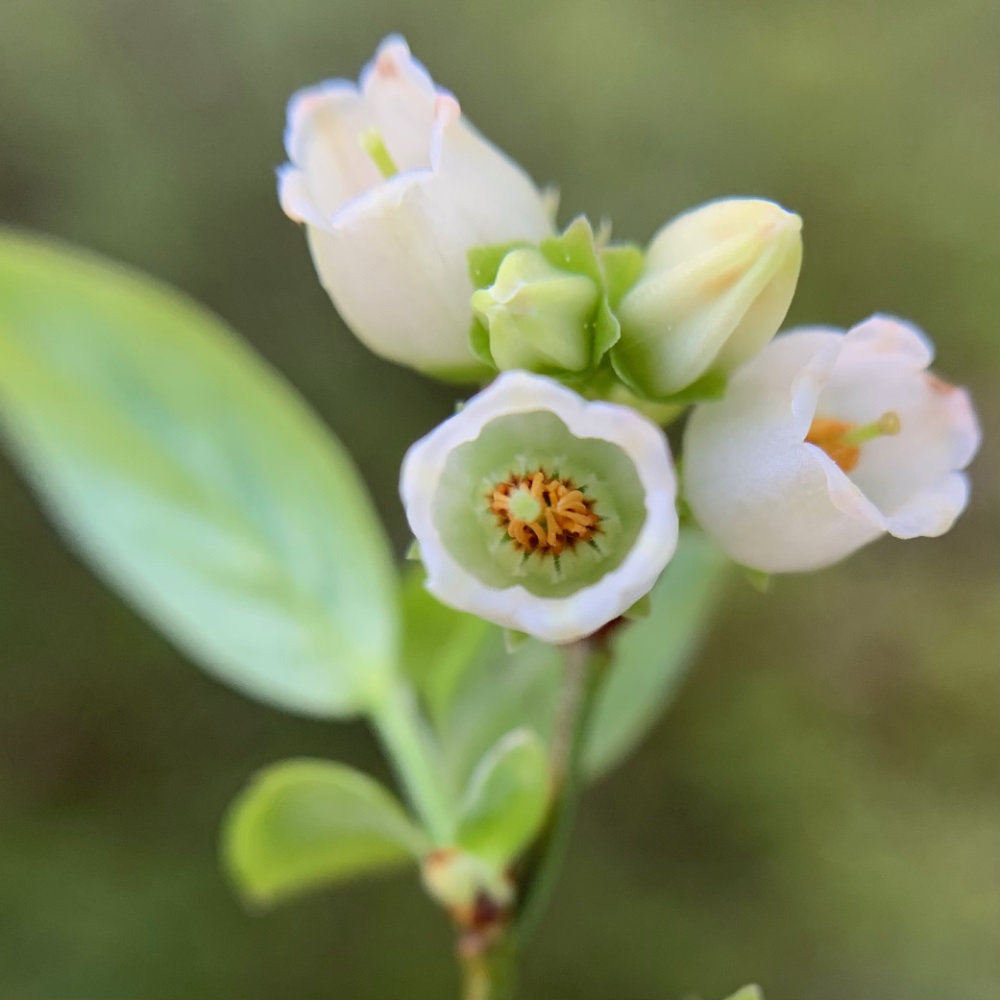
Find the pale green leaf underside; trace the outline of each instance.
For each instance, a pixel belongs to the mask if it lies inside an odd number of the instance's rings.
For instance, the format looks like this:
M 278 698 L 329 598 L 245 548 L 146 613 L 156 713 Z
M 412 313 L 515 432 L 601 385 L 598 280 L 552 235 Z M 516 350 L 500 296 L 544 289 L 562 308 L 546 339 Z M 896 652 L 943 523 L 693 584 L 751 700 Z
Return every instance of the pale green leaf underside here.
M 312 715 L 343 715 L 359 711 L 382 691 L 395 667 L 398 629 L 394 572 L 388 545 L 354 469 L 337 442 L 288 386 L 213 316 L 168 289 L 94 257 L 0 231 L 0 414 L 8 445 L 68 540 L 108 582 L 199 664 L 237 688 L 278 706 Z
M 223 829 L 222 850 L 225 867 L 244 897 L 262 905 L 293 895 L 392 867 L 421 856 L 428 846 L 423 833 L 412 823 L 396 799 L 376 781 L 347 766 L 326 761 L 302 759 L 278 763 L 261 772 L 233 803 Z

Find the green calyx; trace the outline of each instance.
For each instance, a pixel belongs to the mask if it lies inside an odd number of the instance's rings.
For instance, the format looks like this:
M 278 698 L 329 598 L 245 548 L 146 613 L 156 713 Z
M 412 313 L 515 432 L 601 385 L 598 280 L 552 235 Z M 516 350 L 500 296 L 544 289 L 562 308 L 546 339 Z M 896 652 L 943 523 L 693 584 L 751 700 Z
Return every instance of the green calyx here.
M 602 439 L 576 437 L 554 413 L 544 410 L 500 416 L 486 425 L 476 439 L 456 448 L 449 457 L 436 494 L 434 518 L 444 544 L 454 558 L 485 585 L 502 590 L 519 584 L 537 597 L 564 597 L 596 582 L 621 564 L 634 544 L 645 519 L 645 493 L 632 460 L 619 446 Z M 532 528 L 522 516 L 537 513 Z
M 472 351 L 481 361 L 499 370 L 522 369 L 584 384 L 597 370 L 620 336 L 620 326 L 612 308 L 641 273 L 642 252 L 634 246 L 603 247 L 586 218 L 578 217 L 561 235 L 544 240 L 536 246 L 517 244 L 473 249 L 469 254 L 470 274 L 476 290 L 471 299 L 475 319 L 469 332 Z

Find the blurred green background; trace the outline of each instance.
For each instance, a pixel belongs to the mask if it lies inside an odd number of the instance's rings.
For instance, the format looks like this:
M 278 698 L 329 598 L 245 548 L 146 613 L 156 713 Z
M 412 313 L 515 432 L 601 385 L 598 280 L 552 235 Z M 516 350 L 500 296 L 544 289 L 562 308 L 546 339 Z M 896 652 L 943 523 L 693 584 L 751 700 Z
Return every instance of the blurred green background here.
M 405 537 L 394 481 L 406 445 L 449 412 L 454 393 L 371 357 L 345 332 L 314 277 L 302 234 L 279 213 L 274 191 L 286 97 L 296 88 L 328 76 L 354 75 L 384 33 L 398 29 L 479 126 L 541 180 L 561 183 L 563 223 L 580 211 L 613 218 L 618 237 L 645 238 L 683 208 L 727 193 L 771 196 L 805 217 L 806 260 L 790 322 L 849 324 L 879 309 L 914 318 L 937 340 L 942 375 L 972 387 L 985 427 L 996 427 L 1000 250 L 1000 17 L 986 0 L 747 4 L 699 0 L 477 4 L 375 0 L 3 0 L 0 34 L 0 218 L 74 240 L 171 281 L 220 312 L 301 389 L 353 451 L 400 546 Z M 526 998 L 713 998 L 756 978 L 772 1000 L 988 1000 L 1000 991 L 1000 804 L 997 797 L 998 465 L 989 441 L 974 468 L 973 508 L 944 540 L 877 544 L 832 572 L 780 581 L 768 596 L 736 582 L 681 698 L 638 755 L 589 794 L 553 907 L 527 960 Z M 455 991 L 448 928 L 407 877 L 370 882 L 257 916 L 241 909 L 216 867 L 216 830 L 224 807 L 252 770 L 281 756 L 316 753 L 384 771 L 366 731 L 284 717 L 219 686 L 183 660 L 67 554 L 9 465 L 0 464 L 0 995 L 6 1000 L 275 1000 L 286 997 L 439 1000 Z

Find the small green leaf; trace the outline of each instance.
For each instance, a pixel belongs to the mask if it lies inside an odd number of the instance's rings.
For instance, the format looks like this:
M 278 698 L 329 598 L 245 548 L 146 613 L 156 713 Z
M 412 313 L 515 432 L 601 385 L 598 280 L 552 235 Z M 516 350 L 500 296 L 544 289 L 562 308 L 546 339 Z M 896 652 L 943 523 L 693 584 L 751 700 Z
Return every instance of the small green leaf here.
M 320 760 L 300 759 L 275 764 L 260 773 L 232 804 L 223 828 L 222 850 L 225 867 L 242 894 L 256 904 L 269 904 L 295 894 L 392 867 L 421 856 L 428 848 L 427 840 L 388 791 L 370 777 L 344 765 Z
M 322 717 L 355 714 L 378 698 L 394 677 L 398 637 L 395 572 L 389 546 L 357 473 L 341 447 L 295 393 L 216 318 L 169 289 L 91 256 L 24 236 L 0 232 L 0 413 L 13 454 L 67 539 L 109 583 L 200 665 L 248 694 L 287 709 Z
M 677 687 L 709 623 L 713 611 L 723 591 L 730 562 L 701 532 L 684 530 L 674 557 L 650 595 L 651 610 L 648 618 L 625 625 L 612 639 L 613 655 L 607 678 L 601 688 L 585 756 L 585 768 L 593 776 L 611 768 L 629 753 L 661 715 L 664 706 Z
M 550 796 L 550 779 L 546 749 L 541 739 L 529 730 L 521 729 L 508 734 L 489 750 L 471 775 L 463 805 L 457 837 L 460 846 L 489 862 L 502 865 L 511 862 L 536 836 L 548 812 Z

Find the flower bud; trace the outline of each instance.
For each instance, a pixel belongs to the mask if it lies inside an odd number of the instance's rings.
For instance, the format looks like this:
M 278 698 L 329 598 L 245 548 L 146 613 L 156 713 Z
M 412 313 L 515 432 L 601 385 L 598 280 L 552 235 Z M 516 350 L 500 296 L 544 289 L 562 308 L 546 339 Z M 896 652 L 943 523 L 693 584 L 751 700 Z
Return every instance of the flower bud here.
M 773 202 L 754 199 L 724 199 L 694 209 L 664 226 L 648 247 L 645 265 L 637 283 L 627 292 L 617 308 L 622 336 L 610 355 L 617 374 L 637 394 L 658 400 L 678 393 L 707 376 L 723 376 L 759 351 L 775 335 L 790 305 L 801 265 L 801 219 Z
M 501 370 L 517 369 L 564 377 L 594 371 L 619 336 L 619 324 L 609 305 L 609 293 L 614 287 L 616 257 L 629 252 L 629 248 L 599 246 L 600 240 L 585 217 L 578 217 L 562 234 L 542 240 L 537 247 L 481 248 L 470 254 L 470 269 L 479 286 L 471 301 L 476 317 L 469 336 L 473 352 L 486 363 Z M 636 249 L 630 248 L 635 257 L 642 257 Z
M 340 79 L 301 91 L 289 103 L 285 142 L 290 162 L 279 173 L 279 197 L 286 215 L 306 225 L 310 249 L 321 281 L 348 327 L 373 351 L 396 362 L 442 377 L 467 380 L 485 371 L 468 348 L 468 330 L 472 318 L 467 253 L 481 245 L 539 241 L 553 231 L 545 199 L 522 169 L 477 133 L 463 117 L 454 96 L 438 88 L 399 37 L 385 39 L 357 85 Z
M 458 925 L 470 928 L 502 921 L 514 899 L 515 889 L 513 881 L 504 871 L 474 855 L 453 847 L 435 850 L 427 855 L 421 867 L 421 876 L 425 889 L 437 902 L 445 908 Z
M 586 400 L 549 379 L 521 372 L 506 372 L 407 452 L 401 474 L 401 494 L 427 573 L 426 586 L 441 602 L 550 643 L 566 643 L 585 637 L 621 615 L 648 593 L 673 554 L 677 543 L 676 481 L 667 440 L 657 427 L 629 408 Z
M 933 348 L 919 330 L 891 317 L 875 316 L 845 333 L 827 329 L 799 330 L 780 336 L 734 374 L 723 400 L 696 406 L 686 429 L 684 443 L 685 498 L 701 527 L 738 563 L 769 573 L 810 570 L 833 564 L 886 532 L 900 539 L 944 534 L 966 506 L 969 482 L 963 471 L 977 451 L 981 434 L 968 394 L 927 372 Z
M 539 250 L 532 248 L 511 250 L 503 260 L 494 283 L 488 288 L 479 290 L 472 295 L 472 308 L 488 330 L 490 355 L 500 370 L 517 368 L 541 373 L 580 372 L 591 364 L 591 343 L 590 322 L 600 291 L 588 277 L 563 271 L 550 264 Z

